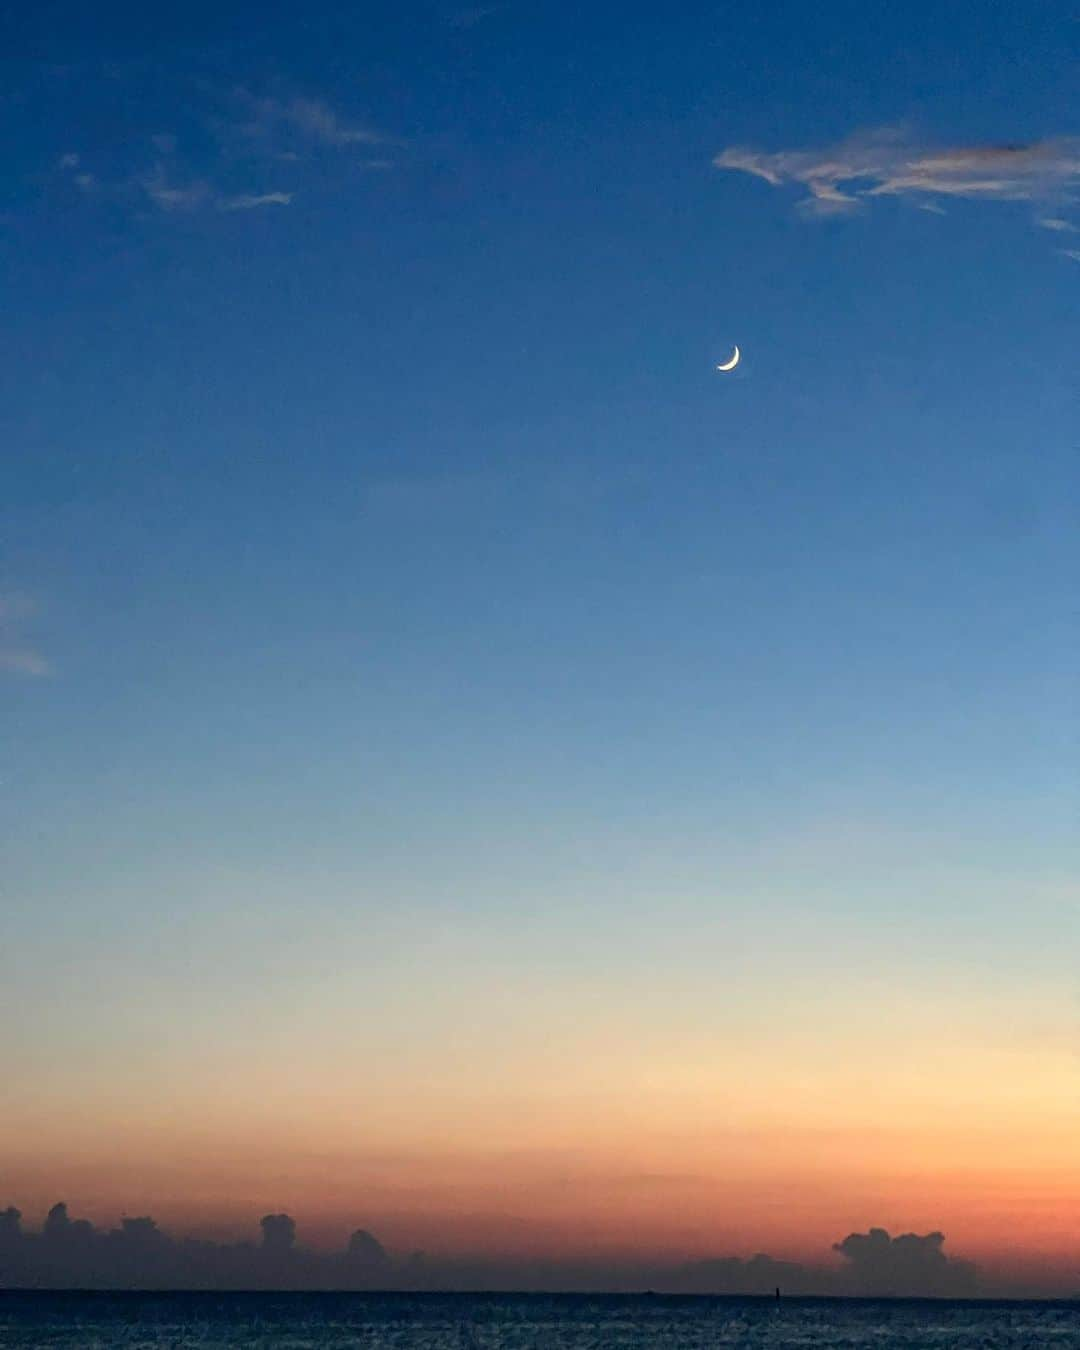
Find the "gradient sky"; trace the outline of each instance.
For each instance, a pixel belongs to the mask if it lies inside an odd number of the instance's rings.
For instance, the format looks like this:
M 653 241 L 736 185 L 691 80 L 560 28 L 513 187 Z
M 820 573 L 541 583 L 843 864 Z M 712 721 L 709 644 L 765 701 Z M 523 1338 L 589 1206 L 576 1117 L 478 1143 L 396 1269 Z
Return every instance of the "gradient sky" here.
M 0 374 L 0 818 L 2 822 L 0 1199 L 36 1218 L 56 1198 L 102 1222 L 126 1209 L 196 1232 L 244 1231 L 261 1211 L 285 1209 L 327 1242 L 363 1221 L 390 1245 L 438 1250 L 818 1255 L 852 1227 L 944 1228 L 952 1251 L 994 1263 L 1080 1265 L 1077 913 L 1077 310 L 1080 228 L 1074 15 L 1066 4 L 575 5 L 402 3 L 85 5 L 55 0 L 8 15 L 0 47 L 5 163 L 0 211 L 5 316 Z M 732 376 L 713 371 L 737 341 L 745 357 Z

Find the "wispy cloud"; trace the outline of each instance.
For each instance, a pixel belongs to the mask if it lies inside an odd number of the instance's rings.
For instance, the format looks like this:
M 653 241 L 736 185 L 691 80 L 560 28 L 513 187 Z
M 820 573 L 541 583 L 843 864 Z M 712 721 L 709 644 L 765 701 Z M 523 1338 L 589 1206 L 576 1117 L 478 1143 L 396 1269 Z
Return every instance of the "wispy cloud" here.
M 355 144 L 379 144 L 384 139 L 381 134 L 369 128 L 346 125 L 327 104 L 318 100 L 295 98 L 286 106 L 283 113 L 285 119 L 314 139 L 330 145 L 339 147 Z
M 165 212 L 192 211 L 208 203 L 213 194 L 208 183 L 204 181 L 195 181 L 182 185 L 170 182 L 167 178 L 163 168 L 159 166 L 154 172 L 140 180 L 140 185 L 152 202 Z
M 186 137 L 151 127 L 125 147 L 126 165 L 113 156 L 103 172 L 90 149 L 67 150 L 55 159 L 55 170 L 84 195 L 94 194 L 130 208 L 149 203 L 164 215 L 181 216 L 203 211 L 234 213 L 292 205 L 305 181 L 305 162 L 327 152 L 346 154 L 349 150 L 391 147 L 399 142 L 381 132 L 343 116 L 323 99 L 307 97 L 258 97 L 242 87 L 224 91 L 201 88 L 205 106 L 197 133 Z M 350 171 L 392 168 L 393 161 L 383 153 L 379 158 L 348 156 Z M 329 170 L 326 162 L 319 166 L 320 181 L 325 184 Z
M 237 97 L 248 109 L 248 116 L 241 128 L 249 138 L 277 143 L 276 153 L 296 155 L 304 144 L 341 148 L 356 145 L 375 145 L 384 143 L 388 138 L 382 133 L 370 127 L 353 124 L 344 119 L 324 100 L 296 96 L 286 100 L 270 97 L 256 97 L 244 90 L 238 90 Z
M 245 211 L 271 205 L 290 205 L 295 194 L 289 192 L 283 192 L 279 191 L 255 195 L 251 194 L 243 194 L 232 197 L 221 198 L 218 202 L 219 209 L 226 211 Z
M 489 4 L 463 8 L 456 11 L 449 16 L 446 21 L 449 27 L 461 29 L 468 29 L 476 26 L 506 8 L 504 4 Z
M 45 676 L 51 673 L 51 666 L 40 653 L 28 647 L 9 644 L 0 637 L 0 668 L 11 673 L 35 677 Z
M 59 167 L 69 172 L 71 180 L 84 194 L 108 190 L 119 200 L 130 198 L 133 192 L 146 198 L 160 211 L 169 214 L 191 213 L 210 207 L 229 212 L 250 210 L 269 205 L 290 205 L 295 195 L 294 191 L 277 191 L 227 194 L 217 188 L 207 178 L 192 178 L 182 181 L 183 165 L 172 163 L 168 168 L 161 160 L 148 172 L 136 175 L 133 179 L 102 183 L 93 174 L 83 171 L 73 172 L 82 162 L 77 154 L 66 154 L 59 160 Z M 168 138 L 155 136 L 150 139 L 155 145 Z
M 64 174 L 68 175 L 71 181 L 84 193 L 92 193 L 99 187 L 98 180 L 94 174 L 86 171 L 80 167 L 82 163 L 80 155 L 73 152 L 69 152 L 60 156 L 57 162 L 57 168 Z
M 21 635 L 22 621 L 33 614 L 36 607 L 31 599 L 22 592 L 0 592 L 0 670 L 24 676 L 41 677 L 51 673 L 51 666 L 42 654 Z
M 1074 224 L 1068 220 L 1060 217 L 1043 217 L 1037 223 L 1042 227 L 1051 231 L 1073 233 L 1080 232 L 1080 227 Z
M 1065 257 L 1076 262 L 1080 263 L 1080 249 L 1062 249 L 1057 251 Z
M 809 193 L 797 203 L 803 213 L 817 217 L 852 213 L 873 198 L 911 196 L 917 200 L 938 197 L 988 201 L 1050 201 L 1080 184 L 1080 137 L 1059 138 L 1024 144 L 930 148 L 913 146 L 900 131 L 886 130 L 852 137 L 834 146 L 813 150 L 767 152 L 745 147 L 728 147 L 713 160 L 718 168 L 743 172 L 760 178 L 774 186 L 799 185 Z

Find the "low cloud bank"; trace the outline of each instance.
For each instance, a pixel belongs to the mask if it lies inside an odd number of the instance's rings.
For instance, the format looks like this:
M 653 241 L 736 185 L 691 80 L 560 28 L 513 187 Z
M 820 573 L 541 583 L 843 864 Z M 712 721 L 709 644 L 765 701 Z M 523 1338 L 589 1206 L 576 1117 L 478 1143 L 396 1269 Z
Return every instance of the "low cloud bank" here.
M 762 1253 L 746 1259 L 730 1256 L 676 1264 L 468 1259 L 389 1253 L 373 1233 L 358 1227 L 340 1252 L 307 1249 L 298 1239 L 297 1224 L 287 1213 L 269 1214 L 261 1218 L 258 1242 L 225 1243 L 168 1236 L 151 1217 L 124 1218 L 119 1227 L 106 1230 L 71 1215 L 63 1202 L 53 1206 L 39 1232 L 25 1230 L 20 1212 L 12 1206 L 0 1212 L 0 1287 L 49 1288 L 332 1289 L 652 1290 L 675 1293 L 771 1295 L 777 1287 L 787 1294 L 965 1296 L 982 1292 L 974 1265 L 946 1255 L 942 1233 L 891 1235 L 881 1228 L 851 1234 L 833 1246 L 838 1264 L 819 1267 L 778 1260 Z
M 977 1271 L 973 1264 L 946 1256 L 943 1249 L 944 1235 L 940 1232 L 932 1232 L 926 1235 L 906 1234 L 893 1238 L 883 1228 L 872 1228 L 867 1234 L 853 1233 L 833 1247 L 847 1262 L 845 1274 L 857 1293 L 898 1296 L 918 1296 L 922 1295 L 959 1296 L 973 1295 L 977 1290 Z

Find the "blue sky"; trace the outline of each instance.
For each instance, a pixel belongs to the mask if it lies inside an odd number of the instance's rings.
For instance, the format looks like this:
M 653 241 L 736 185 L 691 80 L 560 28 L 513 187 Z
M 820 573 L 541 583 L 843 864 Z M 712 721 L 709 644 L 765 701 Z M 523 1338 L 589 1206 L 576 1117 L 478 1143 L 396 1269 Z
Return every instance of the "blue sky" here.
M 889 979 L 1057 989 L 1068 1007 L 1067 894 L 1075 874 L 1076 285 L 1080 282 L 1072 20 L 1063 5 L 567 7 L 509 3 L 471 11 L 433 5 L 98 7 L 51 4 L 16 17 L 4 45 L 6 160 L 0 222 L 8 320 L 0 370 L 0 633 L 7 938 L 18 957 L 12 1000 L 73 980 L 87 1001 L 26 1022 L 27 1041 L 60 1078 L 81 1060 L 79 1018 L 95 1005 L 104 1043 L 124 1045 L 147 994 L 130 969 L 182 999 L 202 954 L 222 949 L 235 995 L 297 951 L 325 951 L 332 984 L 384 980 L 408 931 L 495 943 L 491 963 L 523 977 L 542 959 L 621 986 L 661 943 L 677 1025 L 680 981 L 753 912 L 748 959 L 770 1001 L 769 934 L 792 923 L 823 970 L 898 950 Z M 804 202 L 822 182 L 855 198 L 821 219 Z M 437 992 L 449 957 L 434 947 L 418 981 Z M 330 959 L 346 932 L 361 954 L 347 973 Z M 737 341 L 744 361 L 730 377 L 713 369 Z M 712 163 L 733 146 L 758 174 Z M 306 966 L 289 987 L 302 1002 L 316 978 Z M 931 925 L 959 938 L 946 960 Z

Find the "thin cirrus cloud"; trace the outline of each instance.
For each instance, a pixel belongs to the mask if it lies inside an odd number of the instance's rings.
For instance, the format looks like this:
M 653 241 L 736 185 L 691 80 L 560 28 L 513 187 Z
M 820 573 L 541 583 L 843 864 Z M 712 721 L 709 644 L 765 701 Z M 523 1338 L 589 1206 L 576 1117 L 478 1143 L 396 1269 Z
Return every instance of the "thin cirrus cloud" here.
M 70 152 L 61 155 L 57 162 L 57 167 L 61 172 L 69 174 L 72 182 L 84 193 L 91 193 L 97 188 L 98 182 L 95 175 L 82 170 L 80 156 L 76 153 Z
M 209 184 L 204 181 L 194 181 L 181 186 L 169 181 L 163 166 L 159 165 L 154 172 L 141 178 L 139 184 L 149 199 L 163 212 L 192 211 L 208 203 L 213 194 Z
M 856 136 L 824 149 L 768 152 L 746 147 L 727 147 L 713 161 L 719 169 L 748 173 L 776 187 L 796 184 L 808 192 L 798 203 L 799 211 L 810 216 L 825 217 L 853 213 L 870 199 L 882 197 L 910 197 L 919 205 L 934 204 L 935 198 L 999 201 L 1049 202 L 1066 198 L 1080 182 L 1080 138 L 1066 137 L 1021 144 L 927 148 L 912 145 L 901 133 L 886 131 Z M 1075 227 L 1061 216 L 1047 216 L 1042 223 L 1048 228 L 1068 231 Z
M 41 677 L 51 674 L 51 666 L 39 652 L 27 646 L 9 643 L 6 639 L 0 638 L 0 669 L 13 674 L 34 677 Z
M 272 97 L 256 97 L 244 89 L 236 90 L 236 100 L 247 113 L 238 128 L 249 141 L 265 143 L 281 157 L 295 158 L 302 157 L 304 150 L 317 146 L 340 148 L 359 145 L 382 145 L 390 138 L 370 127 L 352 124 L 340 116 L 328 103 L 319 99 L 296 97 L 285 100 Z
M 180 136 L 157 129 L 130 146 L 131 170 L 125 174 L 100 177 L 88 170 L 86 152 L 71 150 L 59 156 L 56 169 L 84 194 L 98 192 L 133 206 L 148 203 L 166 216 L 209 210 L 233 213 L 292 205 L 303 185 L 303 163 L 321 152 L 389 145 L 392 139 L 369 127 L 353 124 L 321 99 L 257 97 L 239 88 L 221 100 L 210 97 L 204 121 L 211 152 L 192 153 Z M 360 169 L 385 169 L 393 161 L 364 159 Z M 271 184 L 248 187 L 244 180 L 269 179 Z M 280 184 L 281 175 L 289 175 L 300 182 Z
M 271 205 L 290 205 L 293 199 L 294 193 L 281 191 L 261 194 L 242 194 L 232 197 L 221 198 L 218 202 L 219 209 L 226 211 L 244 211 Z
M 499 13 L 507 7 L 503 4 L 492 4 L 475 6 L 459 9 L 448 16 L 446 22 L 449 27 L 457 29 L 471 29 Z
M 325 103 L 315 100 L 295 98 L 283 110 L 283 117 L 302 133 L 330 146 L 341 147 L 356 144 L 380 144 L 385 138 L 379 133 L 369 128 L 346 125 Z
M 167 212 L 191 212 L 207 206 L 214 206 L 219 210 L 228 212 L 247 211 L 269 206 L 287 206 L 292 203 L 295 192 L 273 191 L 261 193 L 243 193 L 228 195 L 221 193 L 205 180 L 196 180 L 182 186 L 170 181 L 163 166 L 159 165 L 154 173 L 140 180 L 140 185 L 148 198 L 161 210 Z
M 33 645 L 26 641 L 21 632 L 22 621 L 34 612 L 35 606 L 28 596 L 18 592 L 0 593 L 0 670 L 11 674 L 32 677 L 41 677 L 49 675 L 52 669 L 48 661 Z

